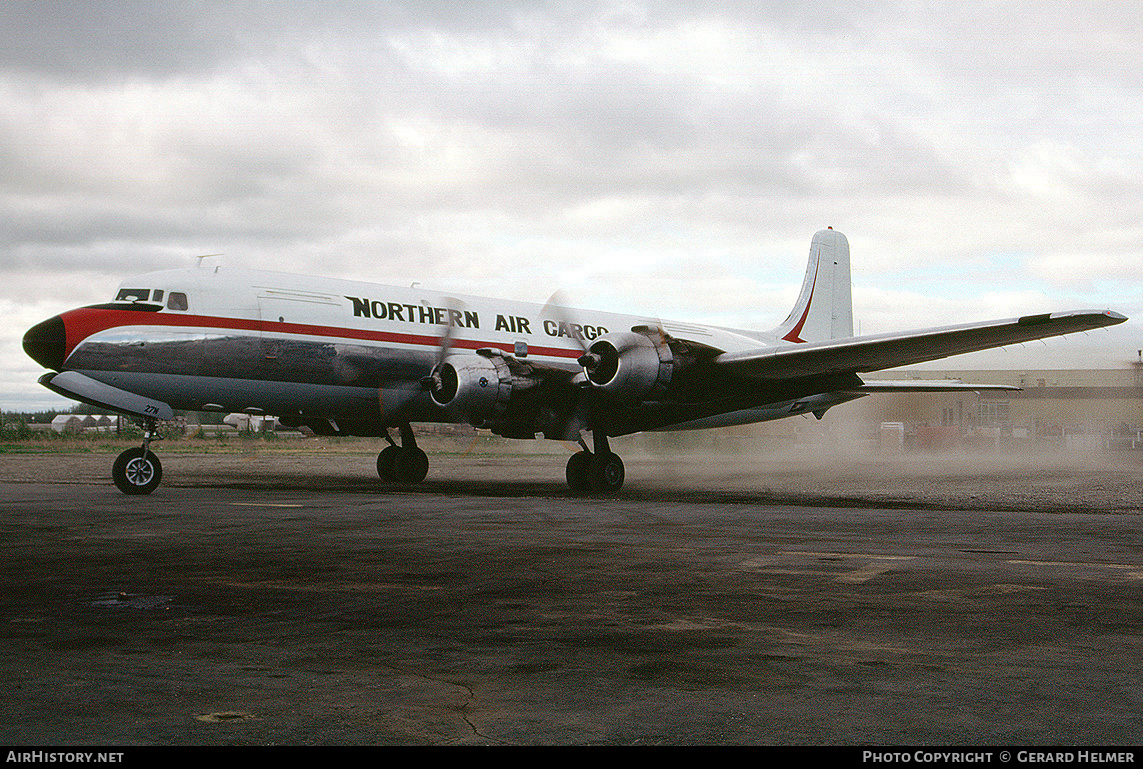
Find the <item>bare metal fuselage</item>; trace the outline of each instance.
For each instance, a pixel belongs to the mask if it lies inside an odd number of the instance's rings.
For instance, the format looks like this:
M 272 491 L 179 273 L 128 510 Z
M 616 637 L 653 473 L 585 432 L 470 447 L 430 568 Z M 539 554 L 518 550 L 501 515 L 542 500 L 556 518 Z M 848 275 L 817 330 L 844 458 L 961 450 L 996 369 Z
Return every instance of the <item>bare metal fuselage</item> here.
M 418 289 L 263 272 L 191 269 L 145 274 L 122 283 L 127 289 L 185 295 L 187 310 L 171 309 L 161 301 L 114 302 L 62 313 L 66 336 L 60 369 L 76 373 L 116 389 L 168 404 L 172 409 L 264 413 L 323 431 L 364 435 L 379 435 L 388 427 L 410 422 L 454 421 L 454 417 L 431 399 L 420 382 L 438 361 L 443 339 L 454 354 L 492 348 L 531 364 L 566 371 L 569 382 L 581 370 L 576 361 L 587 343 L 606 334 L 650 323 L 718 351 L 754 349 L 766 343 L 760 335 L 631 316 L 445 294 Z M 741 381 L 720 388 L 717 380 L 705 381 L 700 391 L 680 404 L 648 405 L 630 414 L 612 434 L 665 427 L 695 428 L 760 421 L 820 409 L 852 398 L 826 395 L 799 402 L 812 388 L 743 387 Z M 538 432 L 553 438 L 574 439 L 580 427 L 565 413 L 545 424 L 542 419 L 511 437 L 533 437 Z

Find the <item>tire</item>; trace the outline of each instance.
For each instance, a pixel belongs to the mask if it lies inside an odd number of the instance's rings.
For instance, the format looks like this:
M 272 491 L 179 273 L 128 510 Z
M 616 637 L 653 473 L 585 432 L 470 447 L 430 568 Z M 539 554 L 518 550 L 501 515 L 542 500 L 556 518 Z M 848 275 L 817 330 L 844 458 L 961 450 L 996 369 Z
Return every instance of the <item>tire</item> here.
M 596 454 L 591 464 L 590 480 L 592 490 L 599 494 L 613 494 L 619 491 L 623 484 L 625 476 L 624 466 L 619 456 L 613 453 L 602 454 Z
M 113 465 L 112 476 L 115 484 L 122 493 L 130 495 L 143 495 L 152 493 L 160 484 L 162 476 L 162 465 L 157 455 L 151 451 L 145 451 L 140 447 L 126 450 L 120 454 Z
M 581 494 L 590 492 L 592 488 L 591 475 L 592 454 L 585 451 L 580 451 L 569 458 L 566 469 L 566 477 L 569 488 L 575 493 Z
M 397 460 L 401 450 L 397 446 L 389 445 L 379 453 L 377 461 L 377 471 L 380 478 L 387 482 L 397 482 L 397 469 L 396 471 Z
M 395 467 L 396 478 L 398 482 L 409 484 L 416 484 L 424 480 L 427 474 L 429 462 L 427 456 L 424 451 L 418 448 L 403 449 L 398 455 Z

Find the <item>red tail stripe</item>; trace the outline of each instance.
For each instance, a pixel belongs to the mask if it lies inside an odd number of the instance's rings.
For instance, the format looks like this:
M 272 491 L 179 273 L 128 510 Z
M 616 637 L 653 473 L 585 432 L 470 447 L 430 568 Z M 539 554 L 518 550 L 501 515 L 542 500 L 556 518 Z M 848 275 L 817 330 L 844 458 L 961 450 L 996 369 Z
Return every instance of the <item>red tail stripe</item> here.
M 795 326 L 785 335 L 782 338 L 787 341 L 801 343 L 805 343 L 804 339 L 800 338 L 800 333 L 807 319 L 809 313 L 816 284 L 817 271 L 815 267 L 813 283 L 811 285 L 811 290 L 801 317 Z

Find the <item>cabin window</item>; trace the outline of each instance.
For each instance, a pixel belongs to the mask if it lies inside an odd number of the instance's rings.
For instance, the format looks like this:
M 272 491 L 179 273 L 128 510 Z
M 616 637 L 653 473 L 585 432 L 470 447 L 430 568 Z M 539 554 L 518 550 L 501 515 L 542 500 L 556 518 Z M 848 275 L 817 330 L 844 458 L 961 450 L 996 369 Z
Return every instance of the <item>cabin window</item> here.
M 188 309 L 187 294 L 180 292 L 170 292 L 167 303 L 167 308 L 171 310 L 184 311 Z
M 137 302 L 144 302 L 148 300 L 150 295 L 150 289 L 144 289 L 124 288 L 119 291 L 114 301 Z

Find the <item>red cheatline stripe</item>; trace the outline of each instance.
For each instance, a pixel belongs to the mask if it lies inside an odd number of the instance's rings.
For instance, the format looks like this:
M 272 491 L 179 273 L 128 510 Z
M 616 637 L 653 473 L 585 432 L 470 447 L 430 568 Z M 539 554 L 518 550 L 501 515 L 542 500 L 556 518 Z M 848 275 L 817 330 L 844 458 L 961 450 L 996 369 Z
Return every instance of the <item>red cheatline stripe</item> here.
M 800 338 L 800 333 L 809 313 L 816 284 L 817 270 L 815 269 L 814 279 L 811 288 L 810 294 L 807 300 L 805 309 L 800 319 L 793 329 L 782 338 L 791 342 L 803 343 L 806 341 Z
M 368 341 L 410 344 L 438 347 L 441 339 L 436 336 L 282 322 L 195 315 L 170 314 L 94 308 L 81 308 L 62 313 L 67 335 L 65 358 L 84 340 L 93 334 L 113 328 L 133 326 L 159 326 L 204 328 L 330 337 Z M 496 348 L 509 353 L 515 352 L 512 344 L 453 338 L 450 342 L 450 347 L 467 349 Z M 534 355 L 575 358 L 582 354 L 582 350 L 550 347 L 540 347 L 529 344 L 528 353 Z

